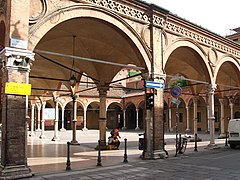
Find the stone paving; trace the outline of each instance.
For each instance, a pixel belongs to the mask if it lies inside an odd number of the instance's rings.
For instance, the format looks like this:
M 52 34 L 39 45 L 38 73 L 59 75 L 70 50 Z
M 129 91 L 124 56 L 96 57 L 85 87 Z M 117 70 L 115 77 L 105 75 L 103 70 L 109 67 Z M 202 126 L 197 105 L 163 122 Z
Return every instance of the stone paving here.
M 97 166 L 97 151 L 93 150 L 96 145 L 98 135 L 97 131 L 82 132 L 78 132 L 79 140 L 81 135 L 80 147 L 74 146 L 71 150 L 71 171 L 66 171 L 66 144 L 68 138 L 72 136 L 70 132 L 62 133 L 61 141 L 51 143 L 50 138 L 45 140 L 38 140 L 38 136 L 29 138 L 29 149 L 33 148 L 32 153 L 29 153 L 28 163 L 35 174 L 36 175 L 29 179 L 80 179 L 84 180 L 91 179 L 102 179 L 106 180 L 111 179 L 123 180 L 128 179 L 137 180 L 154 179 L 203 179 L 207 180 L 222 179 L 240 179 L 240 170 L 232 168 L 225 170 L 225 165 L 221 166 L 221 163 L 217 163 L 220 157 L 225 157 L 231 149 L 227 146 L 225 146 L 225 139 L 216 139 L 217 146 L 213 147 L 208 147 L 208 134 L 203 134 L 199 135 L 204 141 L 198 144 L 198 152 L 194 152 L 194 143 L 188 143 L 188 147 L 185 153 L 175 157 L 175 134 L 166 134 L 165 137 L 167 143 L 166 148 L 169 153 L 169 158 L 153 160 L 142 160 L 138 157 L 141 155 L 141 151 L 137 149 L 138 141 L 138 132 L 121 132 L 122 139 L 127 137 L 128 141 L 128 163 L 123 163 L 124 146 L 122 142 L 120 150 L 110 151 L 101 151 L 102 158 L 101 159 L 102 166 Z M 33 156 L 34 149 L 37 149 L 38 153 Z M 234 151 L 238 158 L 240 151 Z M 40 163 L 44 168 L 41 169 Z M 52 132 L 48 132 L 48 136 Z M 238 168 L 240 164 L 240 159 L 239 162 Z

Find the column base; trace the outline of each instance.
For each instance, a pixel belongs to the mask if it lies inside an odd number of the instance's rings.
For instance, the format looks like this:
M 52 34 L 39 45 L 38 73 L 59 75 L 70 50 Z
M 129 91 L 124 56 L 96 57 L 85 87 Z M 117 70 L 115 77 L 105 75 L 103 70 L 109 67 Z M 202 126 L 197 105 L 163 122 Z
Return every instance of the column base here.
M 124 130 L 128 129 L 125 127 L 120 128 L 123 130 Z
M 65 128 L 61 128 L 60 131 L 62 132 L 66 132 L 66 129 Z
M 39 128 L 35 130 L 37 131 L 35 132 L 41 132 L 41 129 Z
M 34 132 L 30 132 L 29 136 L 31 137 L 35 137 L 35 133 Z
M 88 129 L 87 128 L 83 128 L 82 131 L 88 131 Z
M 58 137 L 54 137 L 53 136 L 52 141 L 59 141 L 61 139 Z
M 34 176 L 33 175 L 31 172 L 31 171 L 30 167 L 24 165 L 14 166 L 2 166 L 1 164 L 0 169 L 0 179 L 19 179 L 26 178 Z
M 216 149 L 221 148 L 216 144 L 211 144 L 211 143 L 207 145 L 206 149 Z
M 225 139 L 226 137 L 226 133 L 221 133 L 218 138 L 219 139 Z
M 138 127 L 136 127 L 135 130 L 138 131 L 141 129 Z
M 45 139 L 47 137 L 44 135 L 40 135 L 39 138 L 41 139 Z
M 79 145 L 79 144 L 77 140 L 73 140 L 72 139 L 71 144 L 75 145 Z

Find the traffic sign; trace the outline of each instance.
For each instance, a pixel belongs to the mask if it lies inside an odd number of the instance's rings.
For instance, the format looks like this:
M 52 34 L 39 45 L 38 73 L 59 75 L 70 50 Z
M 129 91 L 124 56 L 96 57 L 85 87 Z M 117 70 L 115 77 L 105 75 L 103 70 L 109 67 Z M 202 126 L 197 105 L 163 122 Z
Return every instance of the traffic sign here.
M 150 81 L 146 81 L 146 85 L 145 83 L 147 89 L 148 88 L 159 88 L 163 89 L 164 87 L 164 82 L 160 82 Z
M 173 97 L 177 98 L 178 97 L 182 94 L 182 90 L 180 86 L 175 86 L 170 89 L 170 93 Z

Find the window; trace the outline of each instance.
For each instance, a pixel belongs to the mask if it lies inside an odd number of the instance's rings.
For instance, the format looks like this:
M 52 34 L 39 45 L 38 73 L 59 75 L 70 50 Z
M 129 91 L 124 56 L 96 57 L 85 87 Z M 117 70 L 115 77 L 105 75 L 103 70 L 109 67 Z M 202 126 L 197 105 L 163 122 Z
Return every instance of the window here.
M 220 122 L 219 119 L 219 113 L 218 112 L 214 112 L 215 120 L 215 122 Z
M 182 123 L 183 121 L 183 113 L 179 113 L 179 122 Z
M 200 123 L 201 121 L 201 112 L 197 112 L 197 122 Z

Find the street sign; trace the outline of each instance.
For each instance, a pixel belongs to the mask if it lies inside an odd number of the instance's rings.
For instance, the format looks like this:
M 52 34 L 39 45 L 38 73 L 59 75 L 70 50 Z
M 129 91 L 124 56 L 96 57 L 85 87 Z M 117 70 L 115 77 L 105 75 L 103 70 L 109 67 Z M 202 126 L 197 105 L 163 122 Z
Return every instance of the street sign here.
M 174 98 L 174 96 L 171 101 L 172 102 L 177 105 L 178 105 L 182 102 L 177 98 Z
M 163 89 L 164 87 L 164 82 L 160 82 L 150 81 L 146 81 L 146 85 L 145 83 L 147 89 L 148 88 L 159 88 Z
M 179 86 L 175 86 L 170 89 L 170 93 L 173 97 L 177 98 L 181 95 L 182 91 L 181 87 Z

